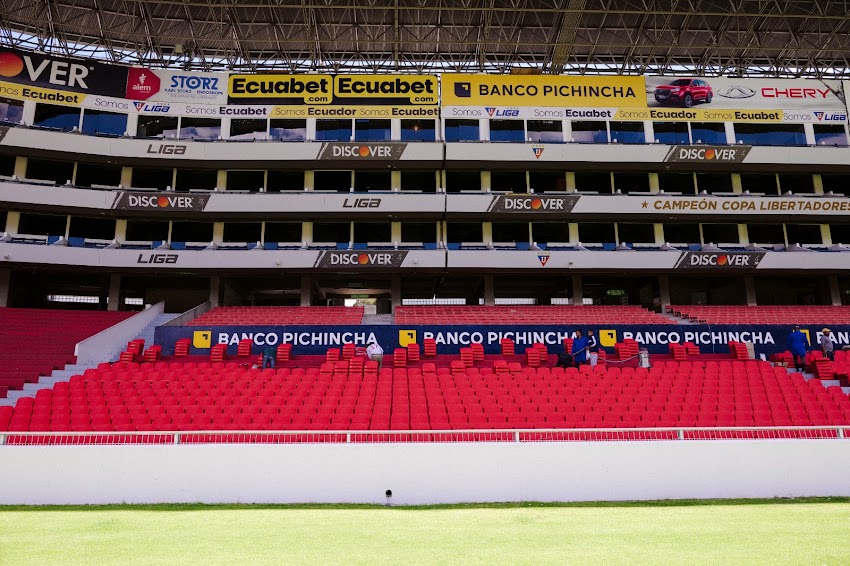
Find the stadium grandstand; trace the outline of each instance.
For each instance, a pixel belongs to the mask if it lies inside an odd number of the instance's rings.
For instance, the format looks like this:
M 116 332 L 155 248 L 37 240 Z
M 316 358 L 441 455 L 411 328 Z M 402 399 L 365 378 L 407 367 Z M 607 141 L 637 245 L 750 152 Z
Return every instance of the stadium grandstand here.
M 850 495 L 847 479 L 833 467 L 850 464 L 850 134 L 848 123 L 850 25 L 844 2 L 479 1 L 229 2 L 115 0 L 4 1 L 0 12 L 0 460 L 15 463 L 0 475 L 0 503 L 295 502 L 443 502 Z M 194 483 L 202 461 L 217 489 Z M 327 469 L 351 471 L 344 482 L 327 475 Z M 494 480 L 493 469 L 523 481 Z M 141 487 L 154 475 L 161 491 Z M 376 342 L 384 357 L 366 355 Z

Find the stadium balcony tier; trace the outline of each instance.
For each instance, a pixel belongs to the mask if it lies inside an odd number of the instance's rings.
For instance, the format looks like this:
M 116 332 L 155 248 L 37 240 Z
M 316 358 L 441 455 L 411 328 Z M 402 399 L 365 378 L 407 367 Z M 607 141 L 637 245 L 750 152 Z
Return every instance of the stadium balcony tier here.
M 401 306 L 396 308 L 395 313 L 396 324 L 562 324 L 670 324 L 671 320 L 646 309 L 636 306 L 587 306 Z
M 189 326 L 203 326 L 276 325 L 356 325 L 362 323 L 364 307 L 217 307 L 189 322 Z
M 718 324 L 777 324 L 824 325 L 828 324 L 843 325 L 850 323 L 850 307 L 844 306 L 796 306 L 792 305 L 770 306 L 687 306 L 673 305 L 666 308 L 669 313 L 701 323 Z
M 126 319 L 134 313 L 125 312 L 82 311 L 46 309 L 0 308 L 0 326 L 3 330 L 3 338 L 0 342 L 0 397 L 5 397 L 9 389 L 21 389 L 25 383 L 36 383 L 40 375 L 48 375 L 53 371 L 75 361 L 74 350 L 77 343 Z
M 85 431 L 344 430 L 438 430 L 471 429 L 693 427 L 814 426 L 847 425 L 850 421 L 850 400 L 840 387 L 825 387 L 816 379 L 807 380 L 764 361 L 659 361 L 650 369 L 629 367 L 535 368 L 504 360 L 479 367 L 438 367 L 429 362 L 406 368 L 377 368 L 375 363 L 358 358 L 335 363 L 317 363 L 311 367 L 284 367 L 276 369 L 245 369 L 234 363 L 106 363 L 18 402 L 15 407 L 0 407 L 0 431 Z

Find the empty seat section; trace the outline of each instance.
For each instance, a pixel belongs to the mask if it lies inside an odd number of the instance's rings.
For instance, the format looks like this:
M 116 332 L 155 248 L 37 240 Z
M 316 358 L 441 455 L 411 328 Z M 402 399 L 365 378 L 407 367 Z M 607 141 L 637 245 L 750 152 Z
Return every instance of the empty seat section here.
M 0 431 L 82 431 L 383 430 L 536 429 L 683 427 L 823 426 L 850 424 L 850 398 L 837 387 L 824 388 L 819 380 L 807 380 L 760 361 L 659 361 L 650 368 L 597 366 L 591 379 L 586 370 L 528 366 L 498 358 L 491 366 L 469 366 L 455 358 L 449 367 L 428 361 L 406 367 L 385 367 L 379 372 L 375 363 L 358 356 L 348 360 L 318 361 L 311 367 L 248 369 L 238 362 L 172 362 L 103 364 L 33 397 L 19 400 L 13 409 L 0 409 Z
M 191 326 L 289 325 L 356 325 L 361 324 L 364 311 L 363 307 L 216 307 L 188 323 Z
M 26 382 L 37 382 L 39 376 L 49 374 L 55 369 L 60 369 L 75 360 L 74 351 L 77 343 L 135 314 L 131 312 L 86 311 L 49 309 L 0 308 L 0 326 L 3 330 L 3 338 L 0 342 L 0 396 L 5 397 L 8 389 L 21 389 Z
M 396 308 L 395 320 L 397 324 L 581 324 L 607 325 L 615 321 L 620 324 L 670 324 L 671 320 L 639 306 L 596 306 L 592 305 L 580 306 L 561 305 L 555 306 L 521 306 L 509 305 L 485 306 L 443 305 L 445 306 L 400 306 Z
M 792 305 L 768 306 L 708 305 L 674 305 L 667 308 L 670 313 L 696 322 L 718 324 L 791 324 L 810 325 L 845 324 L 850 318 L 850 306 L 796 306 Z

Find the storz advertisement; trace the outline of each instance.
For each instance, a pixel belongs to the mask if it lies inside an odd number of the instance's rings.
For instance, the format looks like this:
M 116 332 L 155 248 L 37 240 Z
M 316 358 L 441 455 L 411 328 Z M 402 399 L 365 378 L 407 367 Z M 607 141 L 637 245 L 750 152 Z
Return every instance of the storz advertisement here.
M 223 73 L 208 73 L 191 71 L 152 70 L 141 68 L 129 68 L 126 90 L 126 98 L 133 100 L 178 103 L 199 103 L 215 105 L 222 105 L 227 103 L 227 81 L 228 75 Z

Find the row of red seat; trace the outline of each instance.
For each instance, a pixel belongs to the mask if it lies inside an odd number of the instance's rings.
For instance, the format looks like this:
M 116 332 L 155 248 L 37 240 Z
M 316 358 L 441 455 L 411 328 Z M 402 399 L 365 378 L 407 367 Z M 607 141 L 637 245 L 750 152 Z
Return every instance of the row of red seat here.
M 191 326 L 263 325 L 354 325 L 362 323 L 364 307 L 216 307 L 188 323 Z
M 553 305 L 547 306 L 517 306 L 513 305 L 481 306 L 448 305 L 444 306 L 400 306 L 395 309 L 395 324 L 582 324 L 612 324 L 612 320 L 620 324 L 669 324 L 671 320 L 638 306 Z
M 249 370 L 232 363 L 127 363 L 105 364 L 30 398 L 20 399 L 14 409 L 0 406 L 0 431 L 128 431 L 273 430 L 439 430 L 511 428 L 576 428 L 809 426 L 850 425 L 850 399 L 837 387 L 824 388 L 817 379 L 808 381 L 761 361 L 696 362 L 662 362 L 651 368 L 531 368 L 512 361 L 503 368 L 467 367 L 461 373 L 426 362 L 419 367 L 377 369 L 372 361 L 361 365 L 326 363 L 319 367 Z
M 3 330 L 3 338 L 0 342 L 0 397 L 6 397 L 9 389 L 21 389 L 25 383 L 37 382 L 39 376 L 49 374 L 55 369 L 59 369 L 74 361 L 74 350 L 77 343 L 133 315 L 131 312 L 85 311 L 73 310 L 43 309 L 0 308 L 0 326 Z
M 846 324 L 850 317 L 850 306 L 754 306 L 702 305 L 671 305 L 666 308 L 669 313 L 701 323 L 724 324 L 796 324 L 807 325 Z

